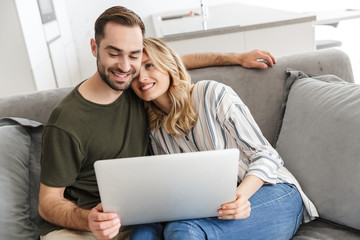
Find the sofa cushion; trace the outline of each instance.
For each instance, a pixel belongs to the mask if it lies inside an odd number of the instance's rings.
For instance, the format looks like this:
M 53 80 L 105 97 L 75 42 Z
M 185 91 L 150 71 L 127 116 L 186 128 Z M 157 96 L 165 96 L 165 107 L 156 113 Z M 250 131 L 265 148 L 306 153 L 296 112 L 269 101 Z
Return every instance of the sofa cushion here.
M 332 240 L 337 240 L 341 239 L 348 240 L 360 240 L 360 231 L 348 228 L 338 224 L 321 219 L 317 219 L 306 224 L 302 224 L 299 229 L 295 235 L 291 240 L 317 240 L 321 239 Z
M 38 239 L 39 235 L 39 228 L 42 220 L 37 211 L 39 186 L 41 144 L 42 124 L 30 120 L 19 118 L 2 118 L 0 121 L 0 202 L 1 209 L 0 214 L 0 239 Z
M 356 229 L 360 229 L 360 206 L 358 202 L 360 198 L 359 184 L 360 180 L 360 160 L 359 156 L 360 138 L 360 85 L 344 82 L 333 76 L 308 77 L 303 73 L 292 71 L 289 78 L 292 83 L 286 104 L 286 108 L 278 141 L 276 145 L 277 150 L 283 158 L 286 166 L 299 181 L 304 191 L 317 207 L 320 217 Z

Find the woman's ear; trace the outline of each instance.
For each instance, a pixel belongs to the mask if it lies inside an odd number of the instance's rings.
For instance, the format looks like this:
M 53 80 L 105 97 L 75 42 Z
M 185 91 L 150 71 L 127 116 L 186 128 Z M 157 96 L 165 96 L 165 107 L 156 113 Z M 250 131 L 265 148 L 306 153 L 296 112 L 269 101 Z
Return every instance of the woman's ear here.
M 94 57 L 98 57 L 97 56 L 98 47 L 96 41 L 92 38 L 91 37 L 90 44 L 92 53 Z

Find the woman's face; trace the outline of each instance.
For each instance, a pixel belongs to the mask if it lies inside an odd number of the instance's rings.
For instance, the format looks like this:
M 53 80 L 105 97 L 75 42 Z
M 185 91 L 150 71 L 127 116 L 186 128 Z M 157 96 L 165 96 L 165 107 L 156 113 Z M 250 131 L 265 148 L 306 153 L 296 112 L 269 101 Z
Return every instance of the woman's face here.
M 170 77 L 167 71 L 161 71 L 155 68 L 147 53 L 144 52 L 142 58 L 142 62 L 140 70 L 139 77 L 134 80 L 131 85 L 135 93 L 142 99 L 146 101 L 152 101 L 164 111 L 169 112 L 165 110 L 171 106 L 170 99 L 167 94 L 170 84 Z

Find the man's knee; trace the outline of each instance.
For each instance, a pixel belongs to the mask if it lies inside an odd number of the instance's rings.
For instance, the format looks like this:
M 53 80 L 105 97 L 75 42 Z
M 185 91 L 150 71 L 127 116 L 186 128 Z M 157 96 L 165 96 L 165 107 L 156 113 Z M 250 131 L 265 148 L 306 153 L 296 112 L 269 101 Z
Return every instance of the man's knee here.
M 44 236 L 42 236 L 41 235 L 40 240 L 61 240 L 65 239 L 74 240 L 96 240 L 96 238 L 92 233 L 88 232 L 78 231 L 74 231 L 66 229 L 62 229 L 60 230 L 56 230 L 51 232 Z

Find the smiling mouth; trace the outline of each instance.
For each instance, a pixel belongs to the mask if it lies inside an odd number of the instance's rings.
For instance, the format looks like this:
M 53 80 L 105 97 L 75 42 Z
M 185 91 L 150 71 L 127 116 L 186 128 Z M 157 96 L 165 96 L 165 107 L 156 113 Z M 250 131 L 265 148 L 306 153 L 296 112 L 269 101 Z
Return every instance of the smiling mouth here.
M 118 77 L 123 78 L 127 77 L 129 74 L 120 74 L 114 73 L 114 75 Z
M 151 88 L 155 85 L 155 83 L 152 83 L 148 84 L 144 86 L 141 87 L 141 90 L 144 91 L 145 91 Z

